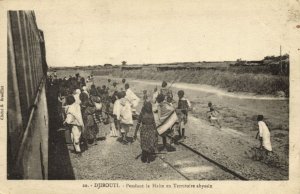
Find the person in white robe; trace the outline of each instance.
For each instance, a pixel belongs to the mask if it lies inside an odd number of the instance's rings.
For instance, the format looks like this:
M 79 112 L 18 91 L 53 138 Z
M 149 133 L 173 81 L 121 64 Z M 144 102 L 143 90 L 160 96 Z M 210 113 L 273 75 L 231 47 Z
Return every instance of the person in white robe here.
M 127 139 L 127 135 L 128 133 L 131 129 L 133 125 L 133 121 L 132 114 L 131 105 L 129 101 L 125 97 L 125 92 L 123 91 L 124 92 L 120 92 L 120 125 L 120 129 L 123 139 L 123 143 L 128 143 Z
M 75 103 L 79 105 L 81 104 L 80 95 L 81 92 L 80 89 L 76 89 L 74 92 L 73 97 L 74 95 Z
M 67 105 L 65 108 L 66 120 L 65 118 L 64 125 L 68 124 L 71 128 L 71 139 L 73 143 L 76 153 L 81 153 L 80 144 L 80 138 L 82 131 L 84 128 L 80 105 L 75 102 L 75 100 L 74 96 L 68 96 L 66 102 L 67 100 Z
M 126 83 L 125 86 L 126 96 L 124 97 L 128 100 L 131 105 L 131 109 L 133 113 L 136 113 L 136 108 L 138 105 L 140 101 L 140 98 L 137 96 L 136 95 L 130 88 L 128 83 Z
M 264 121 L 263 120 L 263 115 L 258 115 L 257 119 L 258 123 L 259 130 L 259 134 L 261 145 L 261 146 L 269 152 L 272 152 L 272 147 L 271 143 L 270 132 L 268 127 Z

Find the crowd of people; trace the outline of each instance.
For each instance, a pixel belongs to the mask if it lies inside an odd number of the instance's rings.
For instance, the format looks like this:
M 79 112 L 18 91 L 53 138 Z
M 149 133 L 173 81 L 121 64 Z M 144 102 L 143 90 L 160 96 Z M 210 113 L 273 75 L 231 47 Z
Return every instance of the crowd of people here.
M 74 144 L 75 153 L 79 155 L 93 145 L 97 145 L 97 137 L 100 131 L 104 136 L 109 135 L 112 137 L 119 137 L 122 144 L 128 144 L 128 132 L 133 132 L 134 120 L 138 120 L 135 128 L 133 139 L 136 140 L 138 131 L 140 131 L 140 140 L 142 152 L 141 157 L 142 162 L 152 162 L 158 150 L 158 138 L 161 137 L 163 145 L 160 151 L 164 150 L 168 151 L 167 146 L 167 135 L 175 136 L 176 133 L 178 141 L 184 141 L 186 133 L 185 132 L 188 119 L 188 113 L 191 107 L 190 101 L 186 98 L 183 90 L 179 90 L 177 94 L 178 98 L 178 102 L 175 102 L 172 90 L 168 86 L 167 82 L 163 81 L 160 90 L 156 86 L 153 91 L 143 90 L 143 98 L 139 98 L 131 89 L 125 78 L 119 83 L 110 79 L 101 86 L 95 87 L 92 75 L 88 76 L 86 80 L 78 74 L 74 76 L 59 78 L 55 74 L 47 77 L 47 87 L 57 87 L 58 105 L 58 112 L 64 129 L 70 130 L 72 143 Z M 261 146 L 268 151 L 272 151 L 268 129 L 262 120 L 262 116 L 259 116 L 258 121 Z M 219 128 L 221 127 L 218 117 L 219 113 L 210 101 L 208 104 L 208 118 L 210 122 L 216 123 Z M 109 132 L 105 133 L 103 125 L 109 125 Z M 139 104 L 143 106 L 139 112 L 137 109 Z M 172 144 L 174 138 L 171 138 L 170 144 Z

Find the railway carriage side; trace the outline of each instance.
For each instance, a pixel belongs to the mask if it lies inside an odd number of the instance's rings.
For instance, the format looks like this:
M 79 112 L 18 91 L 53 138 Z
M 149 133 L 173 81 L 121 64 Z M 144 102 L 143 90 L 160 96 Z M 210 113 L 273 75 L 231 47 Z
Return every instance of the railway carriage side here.
M 35 15 L 33 11 L 8 11 L 7 16 L 7 49 L 8 60 L 7 69 L 8 96 L 7 139 L 7 179 L 47 179 L 48 169 L 48 113 L 46 95 L 46 80 L 47 66 L 45 54 L 45 48 L 43 32 L 38 27 L 36 23 Z

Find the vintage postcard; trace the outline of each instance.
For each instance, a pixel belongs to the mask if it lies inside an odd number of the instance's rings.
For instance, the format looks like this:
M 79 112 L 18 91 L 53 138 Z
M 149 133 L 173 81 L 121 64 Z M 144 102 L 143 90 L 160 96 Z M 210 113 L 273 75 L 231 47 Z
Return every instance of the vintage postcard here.
M 299 96 L 300 16 L 300 2 L 296 0 L 280 1 L 242 1 L 234 0 L 222 1 L 136 0 L 112 1 L 9 1 L 1 0 L 0 5 L 1 16 L 0 123 L 1 127 L 0 194 L 13 193 L 148 193 L 158 192 L 163 193 L 183 192 L 194 193 L 300 193 L 300 163 L 298 119 Z

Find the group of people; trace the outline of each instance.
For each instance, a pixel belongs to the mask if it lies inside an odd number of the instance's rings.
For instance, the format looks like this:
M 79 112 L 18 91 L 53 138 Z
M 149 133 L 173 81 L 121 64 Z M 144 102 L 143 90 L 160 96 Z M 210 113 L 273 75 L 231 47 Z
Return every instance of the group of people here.
M 75 152 L 79 154 L 84 150 L 88 149 L 90 144 L 97 144 L 97 136 L 99 131 L 105 129 L 100 124 L 110 124 L 110 135 L 113 137 L 121 136 L 124 144 L 128 143 L 127 140 L 127 133 L 133 125 L 133 116 L 137 114 L 136 109 L 139 102 L 139 99 L 129 87 L 129 85 L 124 78 L 121 85 L 108 79 L 108 82 L 100 87 L 96 87 L 93 83 L 93 77 L 89 75 L 87 81 L 77 73 L 75 76 L 64 77 L 63 79 L 59 78 L 55 75 L 47 77 L 48 87 L 57 86 L 58 88 L 58 110 L 59 116 L 65 129 L 70 129 L 71 133 L 71 139 L 74 145 Z
M 173 92 L 168 86 L 167 82 L 163 81 L 160 90 L 156 86 L 153 91 L 143 90 L 142 104 L 140 99 L 132 90 L 124 78 L 121 83 L 114 82 L 110 79 L 100 87 L 95 87 L 92 75 L 86 80 L 78 74 L 72 76 L 57 79 L 56 75 L 48 77 L 48 85 L 58 85 L 58 98 L 59 104 L 58 109 L 64 127 L 70 129 L 71 133 L 71 139 L 74 145 L 75 152 L 79 154 L 90 146 L 90 144 L 97 144 L 97 136 L 99 131 L 103 129 L 102 124 L 110 126 L 110 137 L 120 137 L 122 144 L 128 144 L 128 131 L 132 131 L 134 124 L 133 120 L 137 118 L 137 124 L 134 131 L 133 139 L 136 140 L 138 131 L 140 131 L 140 140 L 142 152 L 141 157 L 142 162 L 149 162 L 153 160 L 158 149 L 157 145 L 159 135 L 162 139 L 162 150 L 167 150 L 167 135 L 173 136 L 177 130 L 177 140 L 182 140 L 186 139 L 185 132 L 188 119 L 188 113 L 191 107 L 190 101 L 186 98 L 183 90 L 179 90 L 177 94 L 178 98 L 177 103 L 174 99 Z M 272 151 L 268 129 L 264 123 L 261 114 L 258 119 L 259 130 L 259 134 L 261 142 L 261 147 L 268 151 Z M 218 117 L 219 111 L 209 101 L 208 105 L 209 109 L 208 116 L 210 122 L 216 122 L 218 127 L 221 128 Z M 141 111 L 136 111 L 140 103 L 142 106 Z

